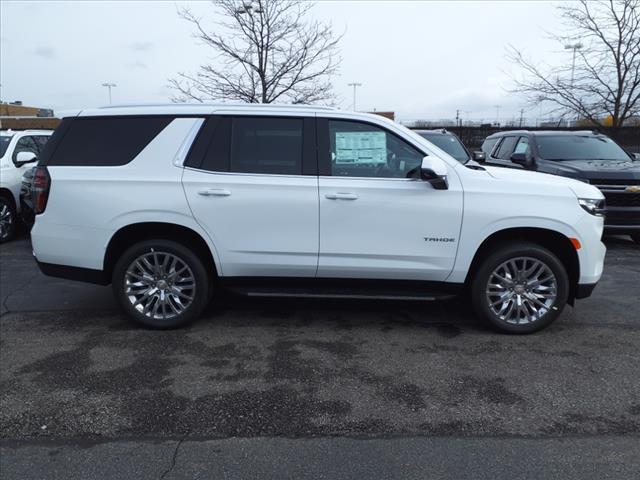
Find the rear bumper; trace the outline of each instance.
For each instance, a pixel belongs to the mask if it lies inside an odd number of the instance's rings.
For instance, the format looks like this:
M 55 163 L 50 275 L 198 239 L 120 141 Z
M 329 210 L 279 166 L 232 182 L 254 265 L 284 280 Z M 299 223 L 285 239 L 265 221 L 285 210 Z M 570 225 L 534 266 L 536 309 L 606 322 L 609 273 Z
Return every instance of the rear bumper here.
M 48 276 L 72 280 L 101 285 L 108 285 L 110 282 L 103 270 L 96 270 L 78 267 L 67 266 L 41 262 L 36 259 L 36 261 L 42 273 Z

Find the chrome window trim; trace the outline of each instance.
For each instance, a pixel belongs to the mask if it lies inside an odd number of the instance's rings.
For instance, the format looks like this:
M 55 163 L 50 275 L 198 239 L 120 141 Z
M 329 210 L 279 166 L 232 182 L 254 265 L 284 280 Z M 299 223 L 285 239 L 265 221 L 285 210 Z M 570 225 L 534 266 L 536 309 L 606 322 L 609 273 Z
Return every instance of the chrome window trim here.
M 204 118 L 200 117 L 201 118 L 194 117 L 193 120 L 194 120 L 193 124 L 189 130 L 178 150 L 175 155 L 173 161 L 173 165 L 179 167 L 183 167 L 188 154 L 191 147 L 205 120 Z

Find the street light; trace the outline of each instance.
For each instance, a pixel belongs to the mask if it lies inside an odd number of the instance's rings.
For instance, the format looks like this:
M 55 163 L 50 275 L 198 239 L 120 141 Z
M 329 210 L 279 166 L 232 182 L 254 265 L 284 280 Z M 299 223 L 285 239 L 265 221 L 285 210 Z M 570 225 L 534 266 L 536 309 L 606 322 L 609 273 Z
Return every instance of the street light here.
M 353 110 L 356 111 L 357 111 L 356 106 L 356 88 L 362 86 L 362 84 L 360 83 L 349 83 L 348 86 L 352 86 L 353 88 Z
M 114 83 L 110 83 L 106 82 L 102 84 L 103 87 L 107 87 L 108 88 L 109 98 L 109 103 L 111 106 L 112 102 L 112 87 L 116 87 L 117 85 Z
M 564 46 L 565 50 L 573 50 L 572 68 L 571 71 L 571 86 L 573 89 L 574 81 L 574 74 L 575 68 L 576 54 L 577 50 L 583 49 L 583 45 L 580 43 L 576 43 L 574 44 L 568 44 Z

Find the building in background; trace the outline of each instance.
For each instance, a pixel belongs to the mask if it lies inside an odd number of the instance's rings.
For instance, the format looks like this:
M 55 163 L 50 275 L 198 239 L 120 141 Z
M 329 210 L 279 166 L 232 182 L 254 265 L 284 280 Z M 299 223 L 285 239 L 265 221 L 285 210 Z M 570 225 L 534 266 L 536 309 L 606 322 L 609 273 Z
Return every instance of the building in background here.
M 0 102 L 0 129 L 24 130 L 27 129 L 55 129 L 60 122 L 59 118 L 55 118 L 53 110 L 42 108 L 25 106 L 19 101 L 10 103 Z

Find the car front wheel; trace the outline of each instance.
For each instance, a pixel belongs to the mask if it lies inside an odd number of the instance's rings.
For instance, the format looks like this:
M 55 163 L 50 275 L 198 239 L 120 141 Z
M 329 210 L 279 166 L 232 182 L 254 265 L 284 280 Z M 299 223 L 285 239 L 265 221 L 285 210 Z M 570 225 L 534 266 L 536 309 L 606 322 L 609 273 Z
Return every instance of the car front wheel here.
M 569 289 L 569 279 L 565 268 L 558 258 L 550 251 L 538 245 L 524 242 L 504 247 L 487 257 L 480 265 L 472 282 L 471 291 L 474 308 L 477 314 L 494 328 L 507 333 L 532 333 L 549 325 L 560 315 L 567 301 Z
M 196 319 L 205 307 L 209 297 L 209 278 L 201 260 L 194 252 L 179 243 L 166 240 L 149 240 L 138 243 L 126 250 L 115 265 L 112 281 L 115 296 L 128 316 L 136 322 L 150 328 L 165 329 L 181 327 Z
M 0 196 L 0 243 L 6 242 L 12 239 L 15 233 L 16 221 L 16 213 L 12 203 L 2 196 Z

